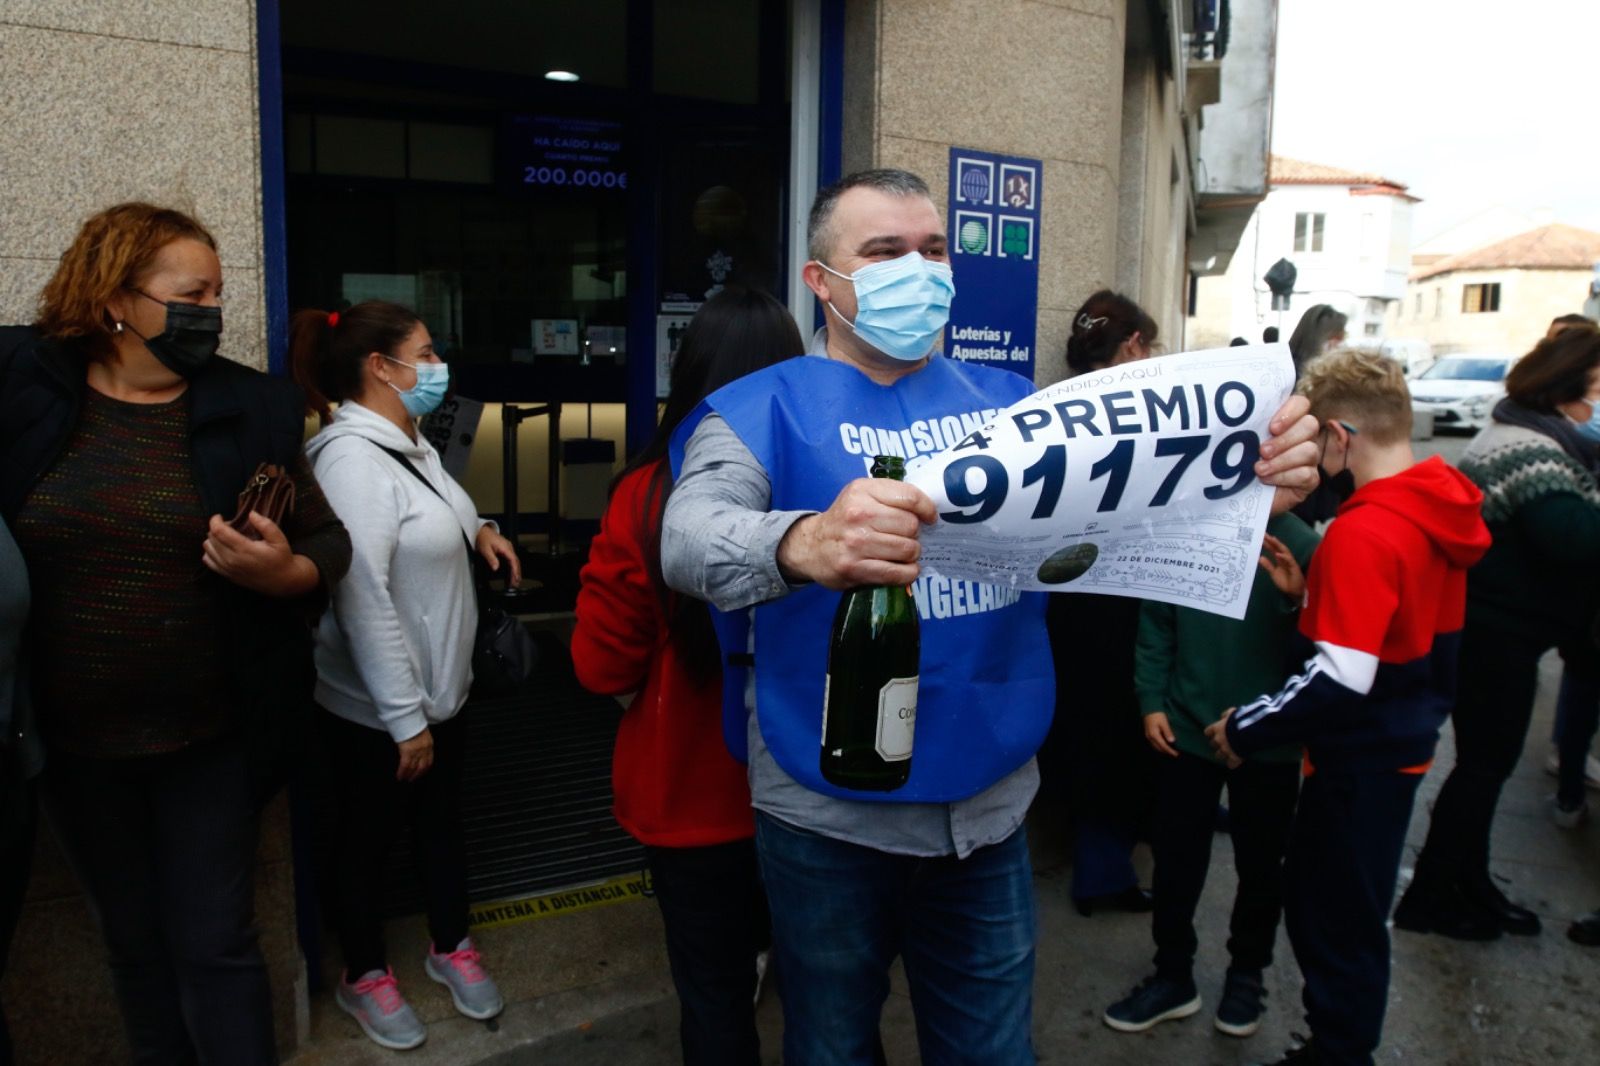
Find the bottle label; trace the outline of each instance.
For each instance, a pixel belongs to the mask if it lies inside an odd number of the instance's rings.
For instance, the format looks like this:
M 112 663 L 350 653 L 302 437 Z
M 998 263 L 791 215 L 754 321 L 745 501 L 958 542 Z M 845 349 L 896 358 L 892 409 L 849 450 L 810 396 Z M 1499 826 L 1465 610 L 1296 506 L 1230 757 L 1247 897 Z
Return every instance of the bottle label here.
M 876 752 L 883 760 L 891 762 L 909 759 L 912 754 L 919 677 L 913 677 L 892 679 L 884 685 L 879 694 Z

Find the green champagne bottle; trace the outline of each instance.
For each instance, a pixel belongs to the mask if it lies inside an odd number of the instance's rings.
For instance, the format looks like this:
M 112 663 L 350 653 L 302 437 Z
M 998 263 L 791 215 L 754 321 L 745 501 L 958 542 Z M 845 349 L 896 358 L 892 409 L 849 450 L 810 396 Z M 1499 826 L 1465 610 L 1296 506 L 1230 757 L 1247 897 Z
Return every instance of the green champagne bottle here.
M 824 698 L 820 770 L 825 780 L 840 787 L 866 791 L 889 791 L 903 786 L 910 776 L 919 677 L 920 645 L 918 617 L 909 588 L 900 587 L 860 587 L 843 592 L 833 623 Z M 892 456 L 876 456 L 871 476 L 903 481 L 905 460 Z

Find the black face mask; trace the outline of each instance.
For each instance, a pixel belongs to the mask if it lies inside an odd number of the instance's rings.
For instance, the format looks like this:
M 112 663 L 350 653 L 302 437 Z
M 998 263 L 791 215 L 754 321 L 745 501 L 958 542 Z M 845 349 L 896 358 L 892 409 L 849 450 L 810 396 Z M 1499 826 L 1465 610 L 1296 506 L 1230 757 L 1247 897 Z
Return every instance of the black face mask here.
M 1329 475 L 1319 462 L 1318 471 L 1322 484 L 1327 492 L 1336 498 L 1341 504 L 1350 498 L 1356 490 L 1353 473 L 1347 468 L 1334 475 Z
M 223 325 L 221 308 L 181 302 L 167 302 L 162 304 L 166 311 L 166 322 L 163 332 L 153 337 L 143 337 L 128 324 L 128 328 L 143 340 L 146 346 L 163 366 L 185 378 L 191 377 L 214 356 L 219 346 Z M 138 289 L 134 291 L 155 303 L 163 303 Z

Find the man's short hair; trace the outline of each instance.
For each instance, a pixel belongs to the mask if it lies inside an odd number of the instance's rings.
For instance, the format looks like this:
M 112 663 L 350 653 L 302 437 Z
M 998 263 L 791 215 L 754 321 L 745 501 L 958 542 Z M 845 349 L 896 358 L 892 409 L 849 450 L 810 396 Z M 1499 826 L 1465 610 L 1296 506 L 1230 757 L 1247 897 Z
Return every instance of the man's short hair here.
M 832 251 L 831 216 L 839 198 L 848 190 L 858 187 L 867 187 L 895 196 L 920 196 L 931 199 L 931 193 L 925 181 L 913 173 L 901 169 L 884 168 L 859 171 L 846 176 L 818 191 L 810 211 L 808 225 L 808 255 L 811 259 L 825 262 Z
M 1312 414 L 1322 423 L 1338 420 L 1347 421 L 1374 443 L 1386 445 L 1409 440 L 1412 427 L 1412 411 L 1410 395 L 1402 369 L 1396 361 L 1375 353 L 1340 348 L 1309 362 L 1303 373 L 1297 389 L 1310 400 Z

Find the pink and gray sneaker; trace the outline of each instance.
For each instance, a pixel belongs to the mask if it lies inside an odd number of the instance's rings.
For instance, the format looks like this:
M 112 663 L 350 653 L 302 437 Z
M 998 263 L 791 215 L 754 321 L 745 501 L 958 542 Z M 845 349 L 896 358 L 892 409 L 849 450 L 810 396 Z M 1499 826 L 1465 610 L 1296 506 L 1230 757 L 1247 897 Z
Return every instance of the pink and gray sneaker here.
M 469 938 L 464 938 L 453 951 L 441 954 L 431 944 L 425 963 L 425 971 L 430 978 L 448 988 L 456 1008 L 462 1015 L 477 1020 L 485 1020 L 496 1016 L 504 1009 L 503 999 L 495 983 L 482 968 L 480 955 Z
M 392 969 L 369 971 L 352 984 L 344 974 L 335 991 L 335 999 L 338 1006 L 355 1019 L 368 1037 L 380 1046 L 394 1050 L 409 1050 L 422 1044 L 426 1038 L 426 1029 L 400 993 Z

